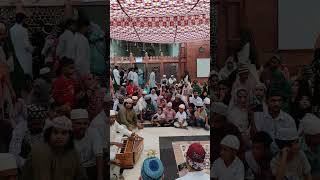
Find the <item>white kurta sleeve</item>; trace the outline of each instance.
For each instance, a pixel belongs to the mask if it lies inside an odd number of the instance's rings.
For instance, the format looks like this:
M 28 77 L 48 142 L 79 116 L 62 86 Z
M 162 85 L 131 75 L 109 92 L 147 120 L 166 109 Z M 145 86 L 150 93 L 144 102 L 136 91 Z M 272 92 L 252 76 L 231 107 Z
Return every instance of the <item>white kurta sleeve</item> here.
M 116 131 L 120 132 L 122 134 L 127 136 L 131 136 L 132 132 L 130 131 L 126 128 L 121 125 L 116 121 L 115 123 Z

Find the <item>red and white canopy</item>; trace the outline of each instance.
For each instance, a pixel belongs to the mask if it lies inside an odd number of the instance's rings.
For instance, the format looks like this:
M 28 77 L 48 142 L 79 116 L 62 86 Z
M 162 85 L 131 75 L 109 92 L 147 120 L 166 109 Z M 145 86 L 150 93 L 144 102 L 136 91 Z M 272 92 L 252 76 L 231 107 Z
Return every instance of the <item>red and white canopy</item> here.
M 177 43 L 204 40 L 210 40 L 210 0 L 110 0 L 110 35 L 112 39 L 138 42 L 157 43 Z

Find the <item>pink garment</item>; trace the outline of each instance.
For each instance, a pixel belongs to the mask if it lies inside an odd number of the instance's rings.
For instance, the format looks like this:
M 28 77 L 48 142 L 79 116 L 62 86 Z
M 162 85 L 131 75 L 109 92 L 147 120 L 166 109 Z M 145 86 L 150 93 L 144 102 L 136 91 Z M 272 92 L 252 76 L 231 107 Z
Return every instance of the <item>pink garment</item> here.
M 170 109 L 165 108 L 164 111 L 165 117 L 166 115 L 166 120 L 171 120 L 175 118 L 176 112 L 172 109 L 168 110 Z

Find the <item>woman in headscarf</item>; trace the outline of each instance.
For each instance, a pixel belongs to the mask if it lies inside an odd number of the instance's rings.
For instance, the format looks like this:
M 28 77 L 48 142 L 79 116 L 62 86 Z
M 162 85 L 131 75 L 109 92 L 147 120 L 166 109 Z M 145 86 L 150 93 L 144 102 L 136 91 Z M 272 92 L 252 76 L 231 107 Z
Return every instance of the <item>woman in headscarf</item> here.
M 232 56 L 230 56 L 226 61 L 224 66 L 221 70 L 220 69 L 219 76 L 221 80 L 227 80 L 230 74 L 236 69 L 236 65 L 234 61 Z
M 247 142 L 249 141 L 250 126 L 249 117 L 248 110 L 249 112 L 248 104 L 249 106 L 249 94 L 246 88 L 239 88 L 235 90 L 230 103 L 227 114 L 227 120 L 237 126 L 239 130 L 242 135 L 244 141 Z

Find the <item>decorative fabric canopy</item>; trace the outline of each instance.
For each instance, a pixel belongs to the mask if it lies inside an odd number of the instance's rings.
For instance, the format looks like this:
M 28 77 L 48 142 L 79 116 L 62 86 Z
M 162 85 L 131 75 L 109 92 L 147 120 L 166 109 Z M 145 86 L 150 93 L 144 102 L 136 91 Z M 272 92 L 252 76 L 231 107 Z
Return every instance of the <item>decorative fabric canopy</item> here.
M 177 43 L 204 40 L 210 40 L 210 0 L 110 0 L 110 35 L 112 39 L 138 42 L 157 43 Z

